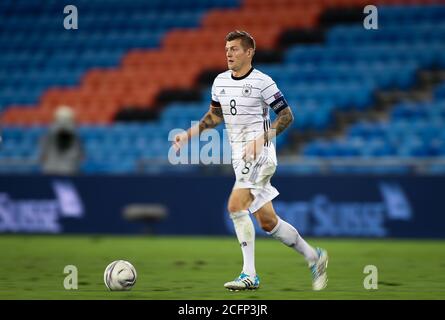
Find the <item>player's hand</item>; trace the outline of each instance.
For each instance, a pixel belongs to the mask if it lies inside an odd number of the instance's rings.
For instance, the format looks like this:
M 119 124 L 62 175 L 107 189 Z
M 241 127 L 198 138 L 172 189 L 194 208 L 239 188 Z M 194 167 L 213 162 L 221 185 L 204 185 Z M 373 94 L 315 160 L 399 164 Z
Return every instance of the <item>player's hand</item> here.
M 264 138 L 261 134 L 258 138 L 247 143 L 244 154 L 243 159 L 246 161 L 252 161 L 256 160 L 261 153 L 263 149 L 264 143 Z
M 177 134 L 174 139 L 173 143 L 172 143 L 174 148 L 177 153 L 183 145 L 187 142 L 188 138 L 188 137 L 187 133 L 180 133 L 182 134 Z

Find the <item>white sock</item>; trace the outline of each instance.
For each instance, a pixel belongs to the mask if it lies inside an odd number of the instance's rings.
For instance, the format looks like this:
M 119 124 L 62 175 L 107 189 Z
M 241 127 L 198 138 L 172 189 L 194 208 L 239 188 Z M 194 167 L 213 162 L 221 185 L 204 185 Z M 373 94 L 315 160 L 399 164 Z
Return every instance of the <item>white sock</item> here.
M 251 276 L 256 276 L 254 251 L 255 231 L 254 226 L 250 216 L 248 210 L 243 210 L 235 213 L 231 213 L 230 216 L 233 221 L 237 237 L 239 242 L 241 246 L 243 257 L 243 272 Z
M 304 256 L 305 259 L 310 263 L 314 261 L 318 258 L 317 252 L 303 239 L 295 228 L 287 222 L 282 220 L 278 216 L 278 223 L 268 234 L 279 240 L 286 245 L 292 248 Z

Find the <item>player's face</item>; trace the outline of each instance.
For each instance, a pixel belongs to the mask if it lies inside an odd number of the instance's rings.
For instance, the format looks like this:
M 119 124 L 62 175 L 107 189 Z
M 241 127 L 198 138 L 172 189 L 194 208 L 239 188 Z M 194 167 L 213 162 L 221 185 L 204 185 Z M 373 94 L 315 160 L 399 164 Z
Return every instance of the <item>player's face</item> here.
M 251 49 L 245 50 L 242 46 L 241 39 L 236 39 L 231 41 L 227 41 L 225 49 L 226 51 L 226 56 L 228 65 L 228 69 L 235 71 L 242 69 L 242 67 L 251 61 Z

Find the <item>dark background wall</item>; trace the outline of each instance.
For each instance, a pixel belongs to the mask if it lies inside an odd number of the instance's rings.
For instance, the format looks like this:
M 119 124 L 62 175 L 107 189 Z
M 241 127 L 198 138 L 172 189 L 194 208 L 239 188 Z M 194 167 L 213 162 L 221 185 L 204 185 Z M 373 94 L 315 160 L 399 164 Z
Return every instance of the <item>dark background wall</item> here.
M 136 234 L 150 231 L 156 234 L 199 235 L 222 235 L 234 232 L 226 210 L 227 199 L 233 185 L 233 178 L 224 176 L 215 177 L 185 176 L 93 176 L 61 177 L 0 175 L 0 233 L 73 233 Z M 445 177 L 429 176 L 398 177 L 394 176 L 315 176 L 309 177 L 275 177 L 272 182 L 281 193 L 273 203 L 280 216 L 293 224 L 302 234 L 310 236 L 367 237 L 410 237 L 445 238 L 445 215 L 443 198 L 445 194 Z M 154 204 L 163 205 L 169 214 L 161 221 L 149 225 L 140 221 L 129 221 L 123 217 L 124 208 L 130 204 Z

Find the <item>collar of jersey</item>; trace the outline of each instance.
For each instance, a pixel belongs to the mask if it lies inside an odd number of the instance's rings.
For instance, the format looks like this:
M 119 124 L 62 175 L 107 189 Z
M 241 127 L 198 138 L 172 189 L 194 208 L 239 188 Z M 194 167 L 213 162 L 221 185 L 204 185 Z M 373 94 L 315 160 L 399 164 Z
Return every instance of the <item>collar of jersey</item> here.
M 240 77 L 235 77 L 232 73 L 231 76 L 234 81 L 235 80 L 240 80 L 244 79 L 250 75 L 250 74 L 254 69 L 252 66 L 251 69 L 244 75 Z

